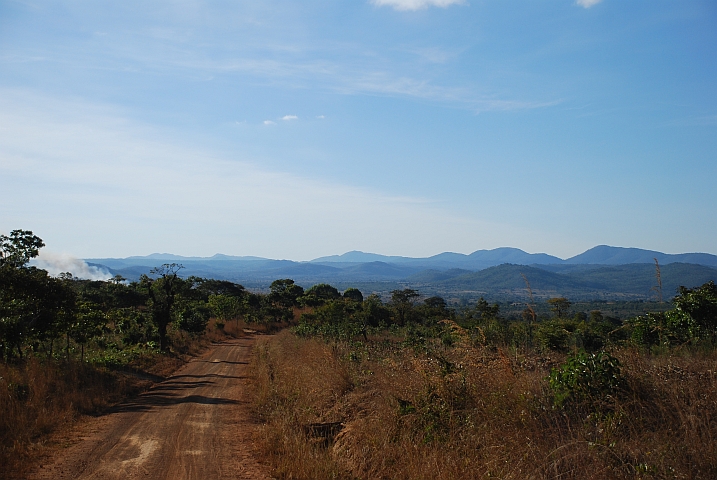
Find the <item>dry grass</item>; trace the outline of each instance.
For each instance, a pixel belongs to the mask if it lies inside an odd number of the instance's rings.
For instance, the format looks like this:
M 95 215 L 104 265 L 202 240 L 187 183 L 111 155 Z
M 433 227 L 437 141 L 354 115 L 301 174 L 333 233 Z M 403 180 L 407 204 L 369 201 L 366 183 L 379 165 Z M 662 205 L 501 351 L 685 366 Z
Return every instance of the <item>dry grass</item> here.
M 148 385 L 149 381 L 125 374 L 113 373 L 75 362 L 61 363 L 31 358 L 20 365 L 0 365 L 0 478 L 18 478 L 31 458 L 41 447 L 46 435 L 74 420 L 78 415 L 95 413 L 128 395 L 140 391 Z
M 717 478 L 717 357 L 713 354 L 674 356 L 645 356 L 629 349 L 615 352 L 623 364 L 628 386 L 624 395 L 602 410 L 583 404 L 565 410 L 554 408 L 545 377 L 563 358 L 511 354 L 460 344 L 451 348 L 437 348 L 428 354 L 387 347 L 379 342 L 364 345 L 331 344 L 312 339 L 300 339 L 286 331 L 258 345 L 254 363 L 257 410 L 265 422 L 258 439 L 264 454 L 280 479 L 369 478 L 374 479 L 552 478 L 610 479 L 619 478 Z M 317 435 L 308 425 L 341 421 L 343 428 L 337 436 Z

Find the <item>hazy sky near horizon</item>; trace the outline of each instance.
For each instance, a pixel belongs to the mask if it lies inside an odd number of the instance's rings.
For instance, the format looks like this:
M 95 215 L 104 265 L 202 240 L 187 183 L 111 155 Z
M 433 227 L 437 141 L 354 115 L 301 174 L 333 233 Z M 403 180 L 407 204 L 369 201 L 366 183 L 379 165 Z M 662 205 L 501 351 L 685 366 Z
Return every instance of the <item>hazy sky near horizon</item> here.
M 123 2 L 4 0 L 0 10 L 0 234 L 18 228 L 31 230 L 45 240 L 48 250 L 84 258 L 117 257 L 163 252 L 204 257 L 218 253 L 304 260 L 356 250 L 392 255 L 427 256 L 446 251 L 466 253 L 505 245 L 567 258 L 599 244 L 652 249 L 670 253 L 717 252 L 717 3 L 712 0 L 513 0 L 370 0 L 242 1 L 164 0 Z

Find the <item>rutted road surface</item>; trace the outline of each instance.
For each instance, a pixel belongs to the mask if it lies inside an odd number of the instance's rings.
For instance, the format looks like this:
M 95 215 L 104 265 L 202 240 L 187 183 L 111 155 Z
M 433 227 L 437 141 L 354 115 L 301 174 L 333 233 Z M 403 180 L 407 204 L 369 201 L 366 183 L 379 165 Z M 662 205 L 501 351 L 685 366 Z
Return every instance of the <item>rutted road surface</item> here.
M 70 439 L 71 446 L 57 451 L 56 460 L 39 468 L 30 478 L 59 480 L 68 479 L 203 479 L 268 479 L 267 471 L 257 463 L 252 454 L 251 430 L 252 424 L 249 409 L 246 377 L 253 338 L 230 340 L 218 345 L 200 358 L 193 359 L 167 380 L 156 385 L 149 391 L 117 406 L 107 415 L 83 423 L 74 434 L 80 438 Z

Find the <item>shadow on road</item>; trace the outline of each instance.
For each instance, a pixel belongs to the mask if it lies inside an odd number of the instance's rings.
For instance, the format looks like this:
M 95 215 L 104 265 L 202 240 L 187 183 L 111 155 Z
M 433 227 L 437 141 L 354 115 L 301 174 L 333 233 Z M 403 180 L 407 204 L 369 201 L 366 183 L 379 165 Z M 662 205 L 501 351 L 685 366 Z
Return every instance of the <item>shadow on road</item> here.
M 174 396 L 170 394 L 153 394 L 151 393 L 140 396 L 133 401 L 124 403 L 109 410 L 109 413 L 140 412 L 146 412 L 159 407 L 166 407 L 180 404 L 193 403 L 207 405 L 236 405 L 240 403 L 239 401 L 232 399 L 208 397 L 200 395 Z
M 249 378 L 244 376 L 237 376 L 214 374 L 205 374 L 201 375 L 179 375 L 171 377 L 166 382 L 174 382 L 174 380 L 182 378 L 210 378 L 233 379 L 244 379 Z
M 205 381 L 199 381 L 195 382 L 168 382 L 157 385 L 152 388 L 150 392 L 165 391 L 170 390 L 193 389 L 207 386 L 216 384 L 215 382 Z
M 248 362 L 236 361 L 213 360 L 195 360 L 195 361 L 191 363 L 210 363 L 221 364 L 242 365 L 246 365 L 250 364 Z

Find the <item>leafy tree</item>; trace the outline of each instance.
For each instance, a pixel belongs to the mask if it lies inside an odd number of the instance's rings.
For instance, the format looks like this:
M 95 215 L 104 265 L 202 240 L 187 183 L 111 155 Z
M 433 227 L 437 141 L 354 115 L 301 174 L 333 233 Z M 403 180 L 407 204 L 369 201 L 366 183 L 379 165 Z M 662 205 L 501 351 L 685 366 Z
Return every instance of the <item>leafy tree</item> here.
M 265 303 L 265 296 L 264 295 L 249 292 L 242 298 L 242 309 L 248 322 L 251 323 L 259 323 L 262 316 L 262 307 Z
M 482 296 L 476 303 L 474 308 L 473 315 L 479 319 L 489 319 L 498 318 L 500 311 L 500 306 L 497 302 L 492 305 L 490 305 Z
M 299 299 L 304 293 L 304 289 L 300 286 L 295 284 L 294 280 L 290 279 L 279 279 L 271 283 L 269 295 L 260 297 L 261 301 L 261 308 L 258 317 L 271 319 L 277 322 L 290 321 L 293 317 L 293 308 L 299 305 Z
M 391 314 L 390 310 L 384 305 L 379 296 L 375 294 L 370 294 L 362 304 L 361 318 L 364 324 L 369 326 L 376 327 L 388 324 Z
M 697 288 L 691 288 L 680 287 L 678 296 L 673 299 L 675 315 L 681 317 L 685 323 L 689 324 L 690 332 L 693 338 L 703 337 L 714 343 L 717 338 L 717 286 L 712 280 Z
M 147 342 L 153 339 L 158 338 L 156 334 L 156 329 L 149 315 L 138 309 L 132 308 L 120 308 L 111 310 L 108 314 L 110 321 L 114 323 L 115 331 L 121 335 L 123 344 L 128 345 L 134 345 L 143 342 Z
M 556 318 L 566 318 L 569 312 L 570 308 L 572 304 L 567 298 L 561 297 L 547 299 L 547 301 L 550 306 L 551 311 L 554 313 Z
M 46 271 L 27 265 L 30 260 L 38 255 L 44 244 L 40 238 L 25 230 L 13 230 L 9 236 L 0 235 L 0 358 L 8 358 L 12 356 L 15 349 L 20 357 L 24 346 L 30 342 L 55 337 L 61 329 L 62 319 L 70 316 L 74 308 L 75 296 L 73 291 L 64 284 L 62 280 L 50 277 Z
M 87 302 L 80 302 L 77 306 L 73 321 L 68 332 L 69 336 L 76 342 L 81 345 L 81 362 L 84 362 L 84 354 L 85 346 L 91 339 L 101 335 L 106 324 L 106 316 L 101 310 L 98 305 Z
M 243 312 L 243 303 L 241 298 L 236 296 L 223 294 L 213 294 L 209 296 L 207 303 L 212 315 L 223 322 L 231 319 L 238 319 Z
M 304 294 L 304 289 L 300 286 L 295 284 L 294 280 L 290 279 L 282 279 L 278 280 L 275 280 L 270 286 L 269 300 L 286 308 L 290 308 L 298 305 L 298 298 Z
M 450 318 L 452 314 L 447 305 L 446 300 L 439 296 L 431 296 L 433 297 L 426 298 L 421 306 L 417 309 L 420 316 L 422 316 L 425 322 L 434 323 L 438 321 Z
M 18 355 L 22 357 L 22 347 L 33 339 L 42 339 L 57 335 L 60 329 L 59 315 L 63 309 L 68 313 L 72 310 L 74 299 L 73 292 L 63 286 L 62 281 L 48 276 L 46 271 L 32 267 L 16 268 L 10 264 L 5 264 L 0 270 L 0 355 L 10 357 L 15 349 Z
M 321 283 L 313 286 L 306 290 L 302 296 L 298 298 L 299 303 L 306 306 L 310 306 L 314 307 L 322 305 L 329 301 L 336 300 L 341 298 L 341 293 L 334 287 L 325 283 Z
M 229 281 L 212 279 L 196 279 L 197 285 L 196 289 L 205 299 L 212 295 L 220 295 L 230 297 L 242 298 L 248 293 L 243 286 Z
M 361 291 L 355 288 L 348 288 L 343 294 L 343 298 L 349 300 L 359 303 L 362 303 L 364 300 L 363 295 Z
M 392 290 L 391 305 L 395 315 L 396 321 L 399 325 L 405 325 L 410 318 L 413 311 L 415 300 L 421 295 L 415 290 L 407 288 L 402 290 Z
M 203 333 L 206 329 L 210 316 L 210 310 L 206 303 L 202 301 L 190 301 L 184 302 L 178 310 L 177 315 L 177 326 L 184 331 L 195 335 Z
M 15 268 L 19 268 L 23 267 L 28 263 L 30 259 L 37 257 L 41 248 L 45 246 L 42 240 L 30 231 L 24 230 L 13 230 L 9 236 L 0 235 L 0 267 L 9 266 Z
M 179 295 L 184 291 L 192 287 L 190 282 L 183 279 L 178 276 L 178 272 L 184 266 L 174 263 L 170 264 L 165 264 L 150 271 L 150 274 L 158 277 L 154 278 L 147 275 L 142 275 L 140 279 L 140 286 L 145 291 L 149 298 L 149 305 L 153 322 L 157 326 L 160 343 L 160 349 L 164 351 L 168 350 L 167 333 L 167 327 L 172 320 L 174 312 L 175 303 Z

